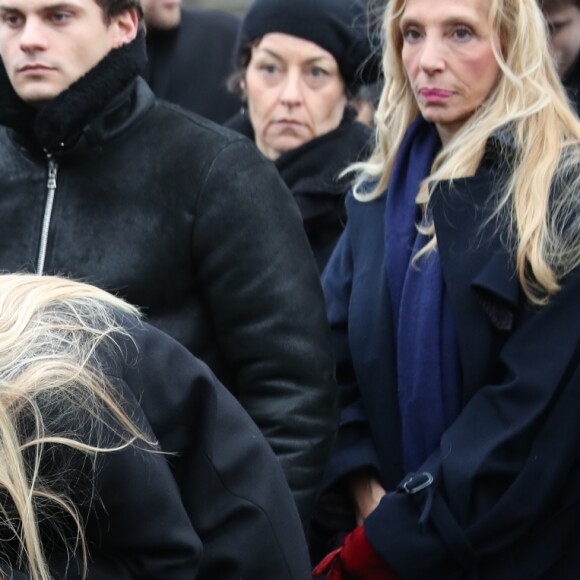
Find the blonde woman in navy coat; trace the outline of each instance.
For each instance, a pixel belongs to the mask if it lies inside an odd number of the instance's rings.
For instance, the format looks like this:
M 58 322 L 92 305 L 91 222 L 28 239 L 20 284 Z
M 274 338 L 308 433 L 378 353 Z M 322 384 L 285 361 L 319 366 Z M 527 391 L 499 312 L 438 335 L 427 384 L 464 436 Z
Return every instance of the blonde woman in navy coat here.
M 569 104 L 550 59 L 545 22 L 534 0 L 391 0 L 384 18 L 386 45 L 383 63 L 386 81 L 378 112 L 377 147 L 369 162 L 359 167 L 359 179 L 347 201 L 348 224 L 322 278 L 334 337 L 342 404 L 339 435 L 327 474 L 326 490 L 321 500 L 322 520 L 331 530 L 350 509 L 350 530 L 340 548 L 329 554 L 315 571 L 332 579 L 536 579 L 567 580 L 577 576 L 580 565 L 580 420 L 580 125 Z

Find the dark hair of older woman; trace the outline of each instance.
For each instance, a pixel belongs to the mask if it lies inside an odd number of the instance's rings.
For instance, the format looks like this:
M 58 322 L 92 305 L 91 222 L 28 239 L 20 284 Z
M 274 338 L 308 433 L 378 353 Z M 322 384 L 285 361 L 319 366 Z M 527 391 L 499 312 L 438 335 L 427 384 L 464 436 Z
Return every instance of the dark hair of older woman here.
M 580 420 L 580 124 L 561 85 L 549 51 L 548 30 L 536 0 L 391 0 L 384 15 L 384 87 L 377 113 L 377 147 L 367 163 L 359 164 L 357 183 L 347 199 L 348 224 L 322 278 L 334 338 L 341 395 L 340 427 L 319 509 L 329 531 L 349 533 L 314 571 L 329 578 L 450 580 L 514 578 L 568 580 L 580 571 Z
M 369 155 L 370 129 L 356 121 L 356 112 L 349 104 L 349 100 L 367 80 L 371 80 L 378 67 L 373 68 L 365 7 L 355 0 L 254 0 L 243 19 L 237 53 L 238 69 L 229 81 L 231 89 L 240 94 L 245 103 L 241 113 L 226 124 L 251 138 L 263 154 L 274 161 L 283 179 L 295 197 L 302 215 L 305 229 L 320 270 L 324 267 L 345 224 L 344 197 L 349 185 L 349 178 L 339 176 L 348 165 Z

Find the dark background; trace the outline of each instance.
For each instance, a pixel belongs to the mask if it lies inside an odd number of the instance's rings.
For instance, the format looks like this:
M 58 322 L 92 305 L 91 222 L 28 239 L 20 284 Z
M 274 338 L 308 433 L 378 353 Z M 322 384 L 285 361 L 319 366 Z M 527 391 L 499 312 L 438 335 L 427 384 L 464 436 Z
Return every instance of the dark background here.
M 198 7 L 223 10 L 236 14 L 241 16 L 249 5 L 251 0 L 184 0 L 184 6 Z
M 214 9 L 224 10 L 241 16 L 245 11 L 251 2 L 251 0 L 184 0 L 184 6 L 199 7 Z M 371 6 L 382 5 L 387 1 L 385 0 L 366 0 Z M 317 0 L 311 0 L 314 2 Z

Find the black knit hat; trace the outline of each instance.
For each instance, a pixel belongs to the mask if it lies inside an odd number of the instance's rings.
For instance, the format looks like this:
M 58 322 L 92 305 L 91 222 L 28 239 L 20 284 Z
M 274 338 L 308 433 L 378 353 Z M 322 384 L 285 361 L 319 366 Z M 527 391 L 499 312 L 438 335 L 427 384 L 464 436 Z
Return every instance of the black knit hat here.
M 238 56 L 243 58 L 248 46 L 268 33 L 279 32 L 302 38 L 318 45 L 333 55 L 346 84 L 353 92 L 362 84 L 376 81 L 377 68 L 375 59 L 371 57 L 371 49 L 365 7 L 359 0 L 254 0 L 243 19 L 238 46 Z

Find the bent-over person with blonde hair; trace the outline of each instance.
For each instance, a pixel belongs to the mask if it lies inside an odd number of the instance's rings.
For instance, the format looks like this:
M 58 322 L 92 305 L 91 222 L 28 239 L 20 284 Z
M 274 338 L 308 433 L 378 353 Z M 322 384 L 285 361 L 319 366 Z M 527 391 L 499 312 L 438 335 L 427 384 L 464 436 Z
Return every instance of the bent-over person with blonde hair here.
M 140 321 L 138 310 L 96 287 L 60 278 L 29 275 L 1 275 L 0 288 L 0 577 L 37 580 L 61 579 L 120 580 L 183 580 L 237 577 L 259 580 L 268 577 L 302 580 L 308 575 L 308 558 L 298 513 L 277 459 L 254 423 L 203 363 L 167 335 Z

